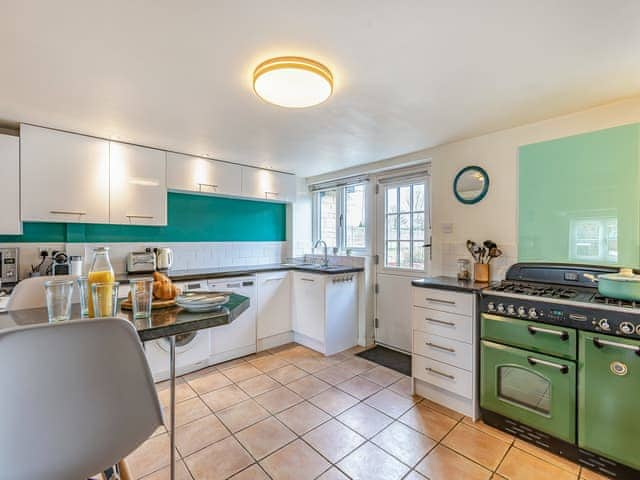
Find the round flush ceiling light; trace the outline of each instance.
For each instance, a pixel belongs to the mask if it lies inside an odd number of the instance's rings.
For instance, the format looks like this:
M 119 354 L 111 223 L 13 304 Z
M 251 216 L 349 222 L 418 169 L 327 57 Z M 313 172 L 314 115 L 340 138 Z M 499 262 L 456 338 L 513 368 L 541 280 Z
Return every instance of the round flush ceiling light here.
M 333 76 L 327 67 L 313 60 L 300 57 L 278 57 L 267 60 L 259 65 L 254 71 L 253 82 L 255 93 L 269 103 L 289 108 L 301 108 L 313 106 L 322 103 L 333 93 Z

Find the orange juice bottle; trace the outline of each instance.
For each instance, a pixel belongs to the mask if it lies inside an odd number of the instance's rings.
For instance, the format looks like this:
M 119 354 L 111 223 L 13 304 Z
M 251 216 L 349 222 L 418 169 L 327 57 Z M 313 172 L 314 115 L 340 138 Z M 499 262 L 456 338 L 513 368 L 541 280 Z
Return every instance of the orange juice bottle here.
M 94 254 L 91 268 L 88 275 L 89 303 L 89 317 L 95 317 L 93 297 L 92 285 L 96 283 L 109 282 L 115 282 L 115 276 L 109 257 L 109 249 L 105 247 L 94 248 Z

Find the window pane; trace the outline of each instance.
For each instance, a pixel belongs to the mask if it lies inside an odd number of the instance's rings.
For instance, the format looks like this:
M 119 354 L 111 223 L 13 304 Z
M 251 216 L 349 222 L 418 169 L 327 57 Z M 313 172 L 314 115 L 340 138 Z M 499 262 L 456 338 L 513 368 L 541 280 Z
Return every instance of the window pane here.
M 399 216 L 400 224 L 400 240 L 411 240 L 411 227 L 410 222 L 411 214 L 402 214 Z
M 337 237 L 336 232 L 336 199 L 337 197 L 335 189 L 318 193 L 319 199 L 319 205 L 320 239 L 325 241 L 330 249 L 336 246 Z
M 386 266 L 397 267 L 398 265 L 398 261 L 397 257 L 398 253 L 398 242 L 387 242 L 386 247 L 387 245 L 386 254 Z
M 411 190 L 409 185 L 405 187 L 400 187 L 400 212 L 407 212 L 411 211 Z
M 345 187 L 345 212 L 346 248 L 366 248 L 365 189 L 365 185 L 354 185 Z
M 504 399 L 538 411 L 545 414 L 549 414 L 551 410 L 551 394 L 552 390 L 550 381 L 534 372 L 518 366 L 503 366 L 498 368 L 498 396 Z
M 424 213 L 413 214 L 413 240 L 422 240 L 425 238 L 424 225 L 424 217 L 425 217 Z
M 405 268 L 409 269 L 412 268 L 411 255 L 411 242 L 400 242 L 399 257 L 400 255 L 399 266 L 401 268 Z
M 423 247 L 424 243 L 422 241 L 418 242 L 413 242 L 413 269 L 424 269 L 424 260 L 425 248 Z
M 387 213 L 395 213 L 398 211 L 397 206 L 397 195 L 398 193 L 397 188 L 391 188 L 386 191 L 387 201 Z
M 398 216 L 394 214 L 386 216 L 387 224 L 387 240 L 398 240 Z
M 417 184 L 413 185 L 413 211 L 423 211 L 425 206 L 424 197 L 424 184 L 420 183 L 422 184 Z

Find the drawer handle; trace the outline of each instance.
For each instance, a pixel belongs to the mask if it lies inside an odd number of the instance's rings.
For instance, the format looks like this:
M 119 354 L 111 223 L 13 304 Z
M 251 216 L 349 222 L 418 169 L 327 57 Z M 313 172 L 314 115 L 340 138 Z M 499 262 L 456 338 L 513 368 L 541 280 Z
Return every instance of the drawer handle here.
M 216 190 L 220 187 L 216 184 L 198 183 L 199 191 L 202 192 L 202 186 L 211 188 L 215 190 Z
M 455 323 L 452 322 L 439 320 L 427 317 L 425 317 L 425 319 L 426 321 L 435 323 L 443 325 L 455 327 Z
M 273 277 L 275 278 L 267 278 L 262 281 L 265 282 L 281 281 L 285 279 L 285 277 L 277 277 L 279 278 Z
M 529 325 L 527 328 L 531 335 L 535 335 L 537 333 L 543 333 L 558 336 L 562 341 L 566 341 L 570 338 L 568 332 L 564 331 L 558 331 L 550 329 L 542 328 Z
M 154 217 L 155 216 L 143 215 L 129 214 L 124 216 L 128 217 L 126 218 L 133 219 L 153 219 Z
M 425 344 L 430 347 L 438 349 L 452 353 L 455 353 L 455 349 L 453 348 L 443 346 L 435 344 L 430 342 L 426 342 Z
M 534 365 L 538 364 L 551 367 L 560 370 L 562 374 L 567 374 L 570 368 L 566 365 L 563 365 L 529 356 L 527 359 L 530 365 Z
M 453 301 L 438 299 L 427 297 L 426 300 L 430 302 L 432 302 L 450 305 L 455 305 L 456 303 L 457 302 Z
M 433 374 L 441 376 L 447 378 L 451 380 L 455 380 L 455 376 L 441 372 L 437 370 L 427 367 L 426 366 L 425 370 Z
M 621 343 L 604 340 L 598 338 L 594 338 L 593 341 L 594 345 L 598 348 L 603 348 L 603 346 L 608 346 L 625 349 L 633 351 L 640 357 L 640 347 L 635 346 Z
M 83 211 L 76 211 L 58 210 L 51 210 L 50 212 L 51 214 L 62 215 L 86 215 L 87 213 Z
M 316 281 L 314 279 L 306 278 L 301 278 L 302 281 L 308 282 L 312 282 L 312 283 Z

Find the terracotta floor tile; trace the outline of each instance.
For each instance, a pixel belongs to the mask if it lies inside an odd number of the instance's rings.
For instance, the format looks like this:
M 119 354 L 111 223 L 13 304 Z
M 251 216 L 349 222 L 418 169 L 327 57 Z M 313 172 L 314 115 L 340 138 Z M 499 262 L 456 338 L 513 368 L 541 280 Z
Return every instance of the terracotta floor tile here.
M 420 433 L 399 422 L 395 422 L 384 430 L 376 435 L 371 441 L 407 465 L 414 466 L 436 445 L 435 441 Z
M 169 437 L 166 433 L 147 440 L 126 458 L 127 463 L 131 471 L 135 478 L 140 478 L 156 471 L 169 464 L 169 454 L 170 450 L 169 441 Z
M 576 475 L 579 473 L 580 469 L 579 465 L 567 459 L 554 454 L 525 441 L 516 438 L 514 445 L 515 447 L 525 451 L 545 461 Z
M 309 399 L 309 401 L 326 412 L 333 416 L 338 415 L 349 408 L 358 403 L 358 400 L 351 396 L 335 388 L 331 388 Z
M 426 477 L 425 477 L 414 470 L 413 470 L 402 480 L 427 480 Z
M 318 476 L 318 480 L 349 480 L 347 476 L 346 476 L 340 471 L 335 467 L 332 467 L 324 473 L 319 477 Z
M 177 428 L 176 429 L 176 445 L 178 450 L 183 457 L 195 452 L 230 435 L 228 431 L 219 419 L 212 414 Z
M 271 413 L 275 414 L 285 410 L 298 403 L 302 402 L 304 399 L 294 392 L 285 387 L 280 387 L 255 397 L 255 400 L 263 407 Z
M 297 367 L 301 368 L 309 373 L 313 373 L 326 368 L 337 365 L 340 362 L 336 360 L 325 358 L 327 357 L 320 357 L 316 358 L 307 358 L 300 360 L 295 363 Z
M 181 402 L 194 397 L 197 396 L 196 392 L 192 389 L 188 383 L 184 381 L 176 382 L 176 391 L 175 393 L 176 403 Z M 162 384 L 157 384 L 156 389 L 158 393 L 158 397 L 162 406 L 165 407 L 169 406 L 170 402 L 170 387 L 168 382 L 162 382 Z
M 197 419 L 211 414 L 210 410 L 200 398 L 196 397 L 176 404 L 175 408 L 176 416 L 176 427 L 189 423 Z M 170 410 L 167 406 L 164 410 L 165 427 L 170 431 Z
M 228 438 L 209 446 L 202 450 L 186 458 L 185 461 L 195 480 L 223 480 L 251 465 L 254 461 L 241 445 L 232 436 Z
M 368 379 L 377 383 L 385 387 L 390 385 L 394 383 L 403 377 L 400 373 L 382 366 L 378 366 L 361 374 L 361 375 Z
M 365 403 L 377 409 L 394 418 L 398 418 L 413 406 L 415 402 L 411 398 L 400 395 L 388 389 L 385 389 L 366 399 Z
M 314 377 L 315 376 L 330 384 L 335 385 L 343 382 L 355 376 L 355 374 L 349 369 L 343 367 L 341 364 L 335 366 L 324 369 L 314 373 Z
M 306 372 L 298 368 L 293 365 L 288 365 L 268 372 L 269 377 L 270 376 L 282 384 L 286 384 L 294 381 L 307 375 Z
M 329 384 L 311 375 L 308 375 L 288 384 L 286 386 L 304 398 L 309 398 L 316 395 L 321 392 L 326 390 L 332 386 Z
M 237 358 L 239 359 L 235 359 L 231 360 L 215 365 L 216 368 L 222 371 L 231 368 L 242 365 L 246 362 L 244 358 Z
M 210 373 L 216 372 L 218 370 L 216 366 L 209 366 L 195 371 L 182 376 L 177 379 L 177 381 L 185 381 L 187 382 Z M 168 380 L 161 383 L 168 383 Z
M 170 467 L 168 466 L 149 475 L 142 478 L 141 480 L 170 480 Z M 192 480 L 192 477 L 185 466 L 184 462 L 176 460 L 176 480 Z M 101 479 L 103 477 L 98 477 Z
M 278 414 L 277 417 L 281 421 L 298 435 L 302 435 L 331 418 L 329 415 L 315 406 L 307 402 L 303 402 Z
M 217 415 L 222 422 L 234 433 L 256 423 L 261 420 L 268 417 L 269 413 L 262 407 L 252 399 L 250 399 L 216 413 Z
M 429 408 L 445 415 L 454 419 L 458 421 L 464 418 L 464 415 L 449 408 L 445 406 L 427 399 L 423 399 L 420 403 Z
M 366 372 L 378 367 L 378 364 L 374 363 L 362 358 L 358 357 L 353 357 L 339 365 L 344 368 L 356 375 Z
M 283 367 L 289 364 L 286 360 L 273 355 L 263 357 L 248 361 L 253 365 L 253 366 L 264 372 L 268 372 L 275 369 Z
M 303 441 L 298 439 L 261 461 L 260 464 L 273 480 L 310 480 L 314 479 L 327 469 L 330 465 L 325 459 Z
M 586 468 L 587 467 L 582 467 L 580 475 L 580 480 L 609 480 L 609 477 L 607 477 L 601 474 L 595 472 Z
M 268 350 L 272 355 L 288 350 L 295 348 L 298 344 L 294 343 L 295 342 L 292 342 L 285 344 L 272 348 Z
M 490 435 L 463 423 L 460 423 L 442 440 L 442 444 L 476 462 L 490 470 L 495 470 L 511 445 L 510 442 L 505 442 L 494 436 Z
M 463 422 L 465 425 L 469 425 L 486 433 L 496 437 L 506 442 L 513 443 L 514 439 L 513 435 L 511 435 L 488 425 L 481 420 L 475 422 L 469 417 L 464 417 Z
M 230 385 L 232 382 L 228 378 L 218 371 L 214 371 L 204 375 L 200 376 L 189 381 L 188 384 L 199 394 L 204 394 L 217 389 Z
M 272 453 L 296 438 L 296 435 L 292 432 L 274 417 L 269 417 L 237 433 L 236 438 L 251 454 L 255 458 L 259 460 Z
M 431 409 L 422 402 L 413 407 L 399 419 L 403 423 L 437 441 L 440 441 L 456 424 L 455 420 Z
M 273 354 L 291 363 L 296 363 L 302 360 L 312 358 L 318 358 L 324 356 L 320 353 L 312 350 L 302 346 L 297 346 L 290 349 Z
M 549 478 L 555 480 L 575 480 L 577 475 L 566 471 L 522 450 L 512 447 L 508 452 L 497 471 L 496 472 L 510 480 L 536 480 Z
M 236 385 L 230 385 L 230 386 L 211 392 L 202 396 L 202 400 L 215 412 L 222 410 L 237 404 L 249 398 L 247 394 Z
M 269 478 L 259 465 L 255 464 L 237 474 L 230 478 L 230 480 L 269 480 Z
M 237 383 L 243 380 L 257 376 L 262 374 L 262 372 L 248 362 L 243 362 L 243 364 L 238 365 L 228 369 L 222 371 L 224 375 L 234 382 Z
M 383 388 L 383 387 L 376 383 L 359 376 L 356 376 L 335 386 L 338 388 L 361 400 L 362 400 L 374 394 Z
M 340 353 L 351 356 L 355 356 L 357 354 L 375 347 L 375 345 L 363 346 L 357 345 L 355 346 L 350 348 Z M 356 357 L 359 358 L 361 357 Z
M 335 463 L 344 457 L 366 441 L 364 438 L 334 419 L 332 419 L 308 433 L 302 438 L 332 463 Z
M 409 470 L 409 468 L 370 442 L 367 442 L 341 461 L 337 466 L 354 480 L 399 480 L 404 477 Z
M 414 469 L 431 480 L 451 480 L 455 479 L 474 480 L 487 480 L 491 477 L 492 472 L 453 451 L 439 444 Z M 545 477 L 539 477 L 540 480 Z
M 263 374 L 237 383 L 239 387 L 251 396 L 256 396 L 266 392 L 273 389 L 280 387 L 280 383 L 279 383 L 267 375 Z
M 404 377 L 389 386 L 388 389 L 400 395 L 407 397 L 413 398 L 416 402 L 422 398 L 416 395 L 412 395 L 411 391 L 412 387 L 412 381 L 410 377 Z
M 372 437 L 392 423 L 393 420 L 389 417 L 367 405 L 360 403 L 353 407 L 338 416 L 338 420 L 345 424 L 366 438 Z

